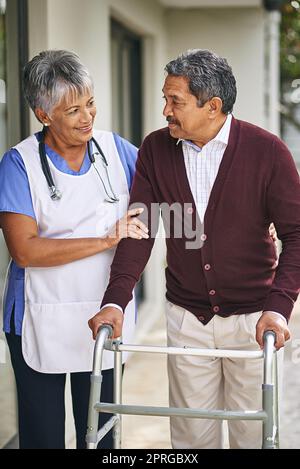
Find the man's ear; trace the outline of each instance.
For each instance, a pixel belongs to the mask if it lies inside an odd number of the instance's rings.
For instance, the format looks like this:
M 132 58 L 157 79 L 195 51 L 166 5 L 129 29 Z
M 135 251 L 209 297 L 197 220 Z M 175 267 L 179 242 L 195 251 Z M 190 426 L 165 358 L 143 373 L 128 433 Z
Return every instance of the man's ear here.
M 208 102 L 209 108 L 209 118 L 213 119 L 217 117 L 222 111 L 223 103 L 220 97 L 214 97 Z

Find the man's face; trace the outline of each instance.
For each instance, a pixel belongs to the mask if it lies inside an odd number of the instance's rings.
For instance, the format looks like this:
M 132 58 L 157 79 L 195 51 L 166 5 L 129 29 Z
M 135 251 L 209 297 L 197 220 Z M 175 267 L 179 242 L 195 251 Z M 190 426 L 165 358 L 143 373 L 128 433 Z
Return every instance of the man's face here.
M 202 108 L 197 105 L 197 98 L 190 93 L 187 78 L 179 76 L 168 75 L 166 78 L 163 89 L 164 98 L 166 103 L 162 114 L 167 118 L 169 130 L 172 137 L 197 141 L 202 132 L 205 132 L 209 124 L 208 114 L 209 112 L 209 105 L 208 101 Z

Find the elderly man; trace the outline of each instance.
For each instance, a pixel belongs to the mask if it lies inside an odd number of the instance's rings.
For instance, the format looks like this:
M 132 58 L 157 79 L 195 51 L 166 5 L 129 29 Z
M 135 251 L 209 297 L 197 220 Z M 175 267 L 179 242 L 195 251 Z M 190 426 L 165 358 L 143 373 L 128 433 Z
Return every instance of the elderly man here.
M 183 236 L 174 236 L 178 214 L 170 224 L 170 235 L 167 240 L 166 307 L 168 342 L 170 346 L 255 350 L 262 346 L 264 330 L 273 330 L 276 334 L 276 349 L 281 348 L 290 335 L 287 323 L 299 291 L 300 281 L 300 192 L 299 177 L 292 158 L 284 143 L 275 136 L 258 127 L 236 119 L 231 115 L 236 96 L 236 81 L 226 60 L 206 50 L 192 50 L 170 62 L 166 67 L 167 74 L 163 90 L 165 103 L 164 112 L 169 127 L 154 132 L 146 138 L 140 150 L 130 203 L 143 203 L 149 210 L 152 204 L 181 204 L 185 221 L 189 215 L 195 236 L 194 244 L 184 230 Z M 229 359 L 171 356 L 168 363 L 170 394 L 170 405 L 174 407 L 225 408 L 234 410 L 256 409 L 261 406 L 261 392 L 262 372 L 261 362 Z M 113 324 L 115 337 L 121 334 L 124 309 L 131 298 L 131 292 L 147 262 L 154 242 L 153 236 L 155 220 L 149 220 L 152 237 L 137 244 L 129 239 L 121 241 L 112 265 L 110 281 L 103 300 L 101 311 L 88 322 L 95 336 L 100 323 L 107 322 Z M 222 444 L 222 427 L 220 421 L 182 418 L 171 418 L 171 435 L 173 448 L 220 448 Z M 229 421 L 230 448 L 256 448 L 261 446 L 261 422 Z M 272 221 L 284 248 L 278 262 L 274 245 L 267 229 Z

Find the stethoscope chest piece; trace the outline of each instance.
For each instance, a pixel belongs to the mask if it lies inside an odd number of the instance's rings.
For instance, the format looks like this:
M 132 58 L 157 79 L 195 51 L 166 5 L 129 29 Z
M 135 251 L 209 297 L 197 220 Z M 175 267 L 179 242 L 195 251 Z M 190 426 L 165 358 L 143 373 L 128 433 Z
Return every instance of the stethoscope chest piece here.
M 51 186 L 50 188 L 49 186 L 50 192 L 50 196 L 53 201 L 56 201 L 61 199 L 62 198 L 62 194 L 61 191 L 58 190 L 55 186 Z

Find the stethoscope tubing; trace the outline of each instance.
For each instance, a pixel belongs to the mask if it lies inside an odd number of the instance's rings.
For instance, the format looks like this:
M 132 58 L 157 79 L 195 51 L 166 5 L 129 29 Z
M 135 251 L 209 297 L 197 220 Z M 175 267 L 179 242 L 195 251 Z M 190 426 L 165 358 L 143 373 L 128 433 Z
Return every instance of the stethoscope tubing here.
M 108 163 L 106 158 L 100 146 L 93 136 L 87 145 L 88 149 L 88 155 L 91 163 L 100 179 L 107 197 L 105 200 L 110 203 L 115 203 L 119 201 L 119 199 L 116 195 L 112 187 L 109 175 L 108 168 Z M 39 144 L 39 154 L 43 173 L 47 182 L 50 192 L 50 196 L 52 200 L 59 200 L 62 196 L 61 192 L 57 189 L 52 176 L 47 157 L 46 153 L 44 140 L 45 134 L 45 129 L 43 129 L 42 134 L 42 138 Z M 110 196 L 103 179 L 98 170 L 95 163 L 95 154 L 99 154 L 101 157 L 106 176 L 111 194 Z M 91 150 L 91 145 L 94 144 L 96 148 L 98 153 L 93 153 Z

